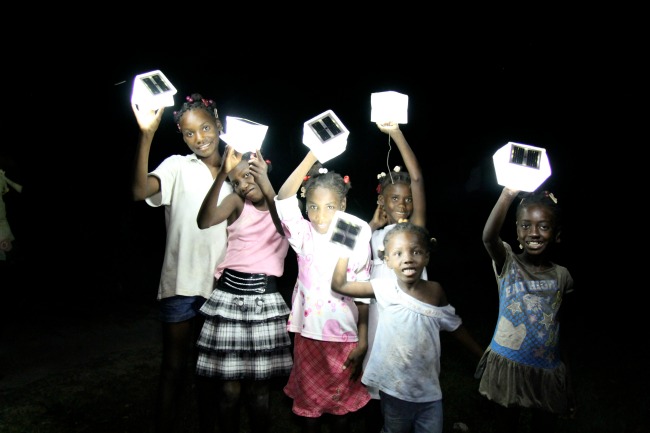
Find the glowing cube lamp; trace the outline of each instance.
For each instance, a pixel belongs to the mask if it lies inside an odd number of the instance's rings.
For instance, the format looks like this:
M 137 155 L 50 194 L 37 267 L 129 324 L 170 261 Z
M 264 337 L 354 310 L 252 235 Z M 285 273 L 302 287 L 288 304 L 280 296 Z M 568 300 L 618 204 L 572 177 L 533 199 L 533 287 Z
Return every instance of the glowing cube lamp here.
M 384 92 L 371 93 L 371 121 L 379 124 L 390 122 L 404 124 L 408 123 L 408 95 L 403 94 L 393 91 L 388 91 Z
M 328 110 L 309 120 L 304 123 L 303 134 L 303 143 L 313 152 L 316 157 L 322 164 L 339 155 L 345 151 L 349 134 L 348 130 L 334 113 L 332 110 Z
M 371 236 L 371 229 L 367 222 L 351 214 L 341 211 L 336 211 L 335 215 L 327 232 L 326 237 L 330 242 L 339 246 L 353 251 L 356 244 L 369 244 Z
M 551 167 L 545 149 L 529 145 L 512 142 L 508 142 L 493 155 L 493 161 L 496 173 L 498 184 L 502 186 L 517 190 L 531 192 L 536 190 L 551 174 Z
M 151 109 L 156 110 L 160 108 L 174 105 L 174 95 L 178 92 L 175 88 L 160 70 L 156 70 L 143 74 L 137 75 L 134 81 L 131 100 L 138 105 L 138 109 Z
M 236 117 L 226 116 L 226 124 L 225 126 L 226 132 L 219 137 L 224 141 L 235 149 L 238 153 L 255 152 L 261 148 L 264 139 L 269 127 L 247 119 Z

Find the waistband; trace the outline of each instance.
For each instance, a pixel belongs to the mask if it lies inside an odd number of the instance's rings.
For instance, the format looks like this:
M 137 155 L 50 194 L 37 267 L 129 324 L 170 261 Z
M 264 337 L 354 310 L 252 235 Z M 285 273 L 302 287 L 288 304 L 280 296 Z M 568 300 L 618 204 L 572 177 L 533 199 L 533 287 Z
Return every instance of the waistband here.
M 277 292 L 276 277 L 260 273 L 258 274 L 252 274 L 228 269 L 224 269 L 223 273 L 216 282 L 215 287 L 223 291 L 234 294 L 273 293 Z

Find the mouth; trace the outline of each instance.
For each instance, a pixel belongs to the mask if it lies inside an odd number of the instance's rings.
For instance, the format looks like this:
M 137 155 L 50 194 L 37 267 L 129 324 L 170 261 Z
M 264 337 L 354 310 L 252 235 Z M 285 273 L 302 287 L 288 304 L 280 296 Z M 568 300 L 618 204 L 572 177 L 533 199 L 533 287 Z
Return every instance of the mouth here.
M 197 147 L 197 150 L 202 151 L 208 149 L 212 144 L 211 140 L 210 142 L 202 144 Z
M 417 272 L 418 271 L 414 268 L 405 268 L 401 270 L 402 273 L 407 276 L 414 276 Z
M 534 249 L 542 247 L 544 244 L 544 242 L 540 241 L 525 241 L 526 245 L 531 248 Z

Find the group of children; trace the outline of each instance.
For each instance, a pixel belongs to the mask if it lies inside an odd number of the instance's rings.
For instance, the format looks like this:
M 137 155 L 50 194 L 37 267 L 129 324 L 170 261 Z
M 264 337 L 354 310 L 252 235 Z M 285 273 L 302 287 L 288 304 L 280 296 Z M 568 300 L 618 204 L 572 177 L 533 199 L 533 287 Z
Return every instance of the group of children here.
M 247 405 L 251 430 L 258 433 L 270 430 L 269 390 L 273 378 L 287 378 L 284 393 L 293 400 L 292 412 L 302 420 L 302 432 L 319 432 L 324 415 L 332 419 L 332 431 L 350 431 L 350 415 L 365 408 L 368 432 L 443 432 L 442 393 L 440 383 L 440 331 L 449 331 L 477 357 L 480 394 L 506 408 L 531 407 L 543 415 L 564 413 L 571 404 L 566 368 L 559 356 L 559 308 L 563 295 L 571 291 L 573 282 L 567 269 L 550 262 L 550 246 L 560 238 L 559 210 L 552 194 L 522 198 L 517 211 L 517 235 L 524 252 L 518 255 L 498 237 L 505 215 L 518 192 L 505 187 L 486 224 L 482 238 L 493 263 L 500 296 L 499 322 L 490 345 L 485 351 L 466 330 L 438 282 L 428 280 L 426 269 L 436 242 L 426 230 L 426 192 L 419 163 L 397 123 L 376 124 L 397 146 L 405 165 L 379 177 L 377 207 L 370 222 L 360 222 L 354 243 L 342 245 L 330 241 L 331 225 L 346 209 L 351 178 L 326 169 L 311 149 L 276 193 L 267 175 L 271 167 L 259 152 L 240 154 L 228 145 L 220 153 L 221 122 L 214 101 L 193 93 L 174 114 L 174 121 L 192 154 L 170 156 L 151 172 L 148 166 L 149 150 L 165 109 L 149 110 L 132 105 L 140 130 L 133 184 L 133 199 L 165 207 L 167 239 L 158 296 L 163 326 L 163 351 L 156 415 L 156 432 L 172 431 L 188 361 L 195 367 L 201 432 L 212 433 L 217 423 L 220 433 L 239 432 L 240 403 Z M 290 246 L 296 254 L 299 270 L 289 305 L 284 302 L 277 285 Z

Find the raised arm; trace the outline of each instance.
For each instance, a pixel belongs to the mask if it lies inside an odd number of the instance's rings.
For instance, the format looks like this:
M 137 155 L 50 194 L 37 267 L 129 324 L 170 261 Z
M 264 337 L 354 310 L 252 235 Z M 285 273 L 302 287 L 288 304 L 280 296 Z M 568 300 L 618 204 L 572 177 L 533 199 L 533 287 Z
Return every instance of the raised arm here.
M 347 281 L 348 257 L 341 256 L 338 260 L 333 273 L 331 284 L 331 289 L 336 292 L 351 297 L 361 298 L 374 297 L 374 293 L 372 285 L 369 281 Z
M 271 215 L 272 219 L 277 231 L 280 235 L 285 236 L 284 231 L 279 217 L 277 211 L 274 198 L 276 194 L 268 176 L 268 166 L 261 153 L 259 148 L 254 156 L 249 160 L 249 168 L 254 177 L 256 183 L 262 192 Z
M 200 229 L 205 229 L 218 224 L 228 219 L 233 212 L 234 205 L 229 202 L 240 199 L 234 192 L 224 199 L 220 206 L 218 201 L 221 189 L 229 172 L 241 161 L 242 155 L 236 152 L 231 146 L 227 146 L 222 159 L 222 165 L 213 183 L 205 197 L 201 205 L 197 218 L 197 224 Z
M 18 192 L 22 192 L 22 185 L 19 184 L 7 178 L 4 170 L 0 170 L 0 177 L 4 178 L 5 181 L 8 186 L 10 186 Z
M 291 174 L 284 183 L 278 192 L 277 196 L 278 200 L 286 199 L 295 195 L 300 187 L 305 176 L 317 160 L 311 149 L 302 160 L 302 161 Z
M 378 128 L 383 132 L 388 134 L 398 147 L 403 161 L 411 179 L 411 191 L 413 199 L 413 211 L 409 220 L 413 223 L 420 226 L 426 226 L 426 199 L 424 183 L 420 165 L 412 149 L 405 138 L 397 123 L 390 122 L 383 124 L 377 123 Z
M 488 218 L 483 230 L 482 239 L 485 247 L 490 256 L 495 263 L 496 269 L 501 270 L 505 261 L 506 250 L 500 237 L 500 233 L 509 208 L 516 197 L 519 191 L 504 187 L 499 197 Z
M 154 135 L 160 124 L 164 108 L 156 110 L 139 109 L 135 103 L 132 103 L 132 108 L 139 126 L 140 131 L 135 158 L 132 185 L 132 196 L 134 201 L 141 201 L 159 192 L 160 190 L 160 183 L 158 178 L 154 176 L 149 176 L 148 162 L 149 158 L 150 150 Z

